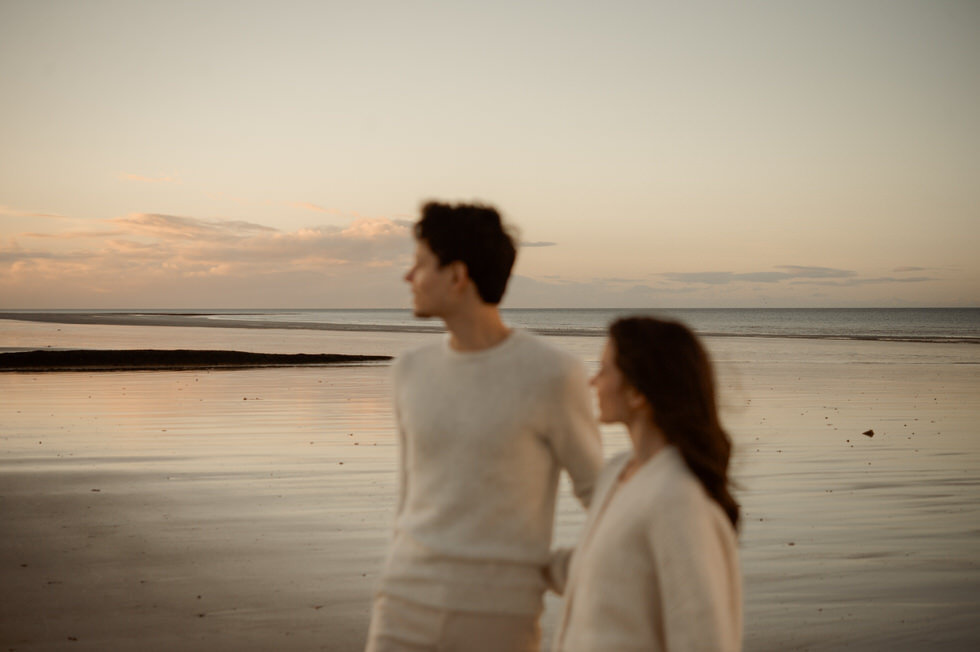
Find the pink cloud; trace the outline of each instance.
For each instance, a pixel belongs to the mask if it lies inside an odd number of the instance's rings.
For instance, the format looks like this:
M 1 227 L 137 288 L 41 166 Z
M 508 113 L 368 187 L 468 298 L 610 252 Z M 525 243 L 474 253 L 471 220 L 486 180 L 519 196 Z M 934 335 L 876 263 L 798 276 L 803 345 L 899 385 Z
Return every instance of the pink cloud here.
M 59 214 L 16 209 L 5 206 L 0 206 L 0 215 L 12 217 L 36 217 L 58 219 L 70 219 L 69 217 Z
M 241 221 L 213 220 L 158 214 L 137 213 L 121 218 L 114 218 L 107 221 L 124 227 L 135 234 L 166 238 L 194 239 L 199 238 L 235 238 L 255 232 L 276 232 L 276 229 L 257 224 Z
M 135 174 L 124 173 L 120 175 L 120 178 L 129 181 L 135 181 L 153 183 L 180 183 L 176 178 L 168 176 L 160 177 L 148 177 Z
M 44 239 L 63 240 L 88 239 L 110 237 L 123 234 L 125 231 L 98 231 L 94 230 L 90 231 L 78 230 L 80 231 L 68 231 L 53 233 L 39 233 L 35 232 L 19 234 L 19 237 L 23 237 Z
M 145 294 L 154 297 L 165 288 L 169 297 L 195 296 L 207 304 L 206 288 L 212 288 L 214 306 L 230 299 L 222 292 L 253 287 L 272 288 L 304 277 L 304 288 L 281 287 L 282 296 L 321 296 L 324 287 L 360 283 L 362 279 L 385 280 L 395 291 L 400 290 L 399 277 L 390 267 L 407 265 L 412 245 L 409 227 L 384 218 L 354 220 L 345 226 L 324 226 L 288 232 L 249 222 L 139 213 L 104 221 L 116 227 L 110 231 L 66 231 L 37 235 L 40 242 L 57 243 L 58 248 L 22 248 L 13 237 L 0 244 L 0 304 L 12 306 L 54 305 L 98 305 L 107 292 L 116 292 L 119 297 Z M 279 297 L 266 298 L 272 306 Z
M 314 212 L 325 213 L 336 215 L 341 215 L 342 213 L 335 209 L 328 209 L 309 202 L 286 202 L 286 205 L 291 207 Z

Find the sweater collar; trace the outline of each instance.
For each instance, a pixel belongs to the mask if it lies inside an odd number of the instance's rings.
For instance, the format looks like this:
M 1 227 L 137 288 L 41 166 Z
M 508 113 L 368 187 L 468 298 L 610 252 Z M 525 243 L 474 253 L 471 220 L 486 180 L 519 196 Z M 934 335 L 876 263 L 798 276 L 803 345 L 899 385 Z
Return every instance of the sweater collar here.
M 450 344 L 451 335 L 447 332 L 443 339 L 442 346 L 443 350 L 450 359 L 459 360 L 479 360 L 494 356 L 504 352 L 515 346 L 516 342 L 526 337 L 526 333 L 520 329 L 512 328 L 508 336 L 503 340 L 495 345 L 488 348 L 477 351 L 459 351 L 453 348 Z

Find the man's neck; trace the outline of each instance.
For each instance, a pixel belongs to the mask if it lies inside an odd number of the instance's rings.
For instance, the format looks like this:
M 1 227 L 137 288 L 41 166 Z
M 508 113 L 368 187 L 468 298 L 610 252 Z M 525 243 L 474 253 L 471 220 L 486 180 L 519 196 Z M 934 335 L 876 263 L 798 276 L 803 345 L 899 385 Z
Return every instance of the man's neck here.
M 497 306 L 482 303 L 474 307 L 444 317 L 444 321 L 450 334 L 450 345 L 454 350 L 470 352 L 488 349 L 500 343 L 510 335 L 511 331 L 503 322 Z

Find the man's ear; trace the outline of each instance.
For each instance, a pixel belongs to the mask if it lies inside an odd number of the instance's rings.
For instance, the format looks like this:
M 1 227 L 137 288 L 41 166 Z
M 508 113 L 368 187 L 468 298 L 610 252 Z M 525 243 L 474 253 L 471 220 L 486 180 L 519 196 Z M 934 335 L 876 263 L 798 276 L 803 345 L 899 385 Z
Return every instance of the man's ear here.
M 470 279 L 468 272 L 468 268 L 463 261 L 454 261 L 449 263 L 452 276 L 451 279 L 453 289 L 463 290 Z

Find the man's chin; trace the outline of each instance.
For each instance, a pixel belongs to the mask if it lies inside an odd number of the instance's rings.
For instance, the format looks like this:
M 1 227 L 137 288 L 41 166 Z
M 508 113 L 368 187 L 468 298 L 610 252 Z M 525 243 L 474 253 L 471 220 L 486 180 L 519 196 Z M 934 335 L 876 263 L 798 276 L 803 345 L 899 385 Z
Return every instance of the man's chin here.
M 413 301 L 413 316 L 420 319 L 425 319 L 442 318 L 442 313 L 438 305 L 432 306 L 420 305 L 419 301 Z

